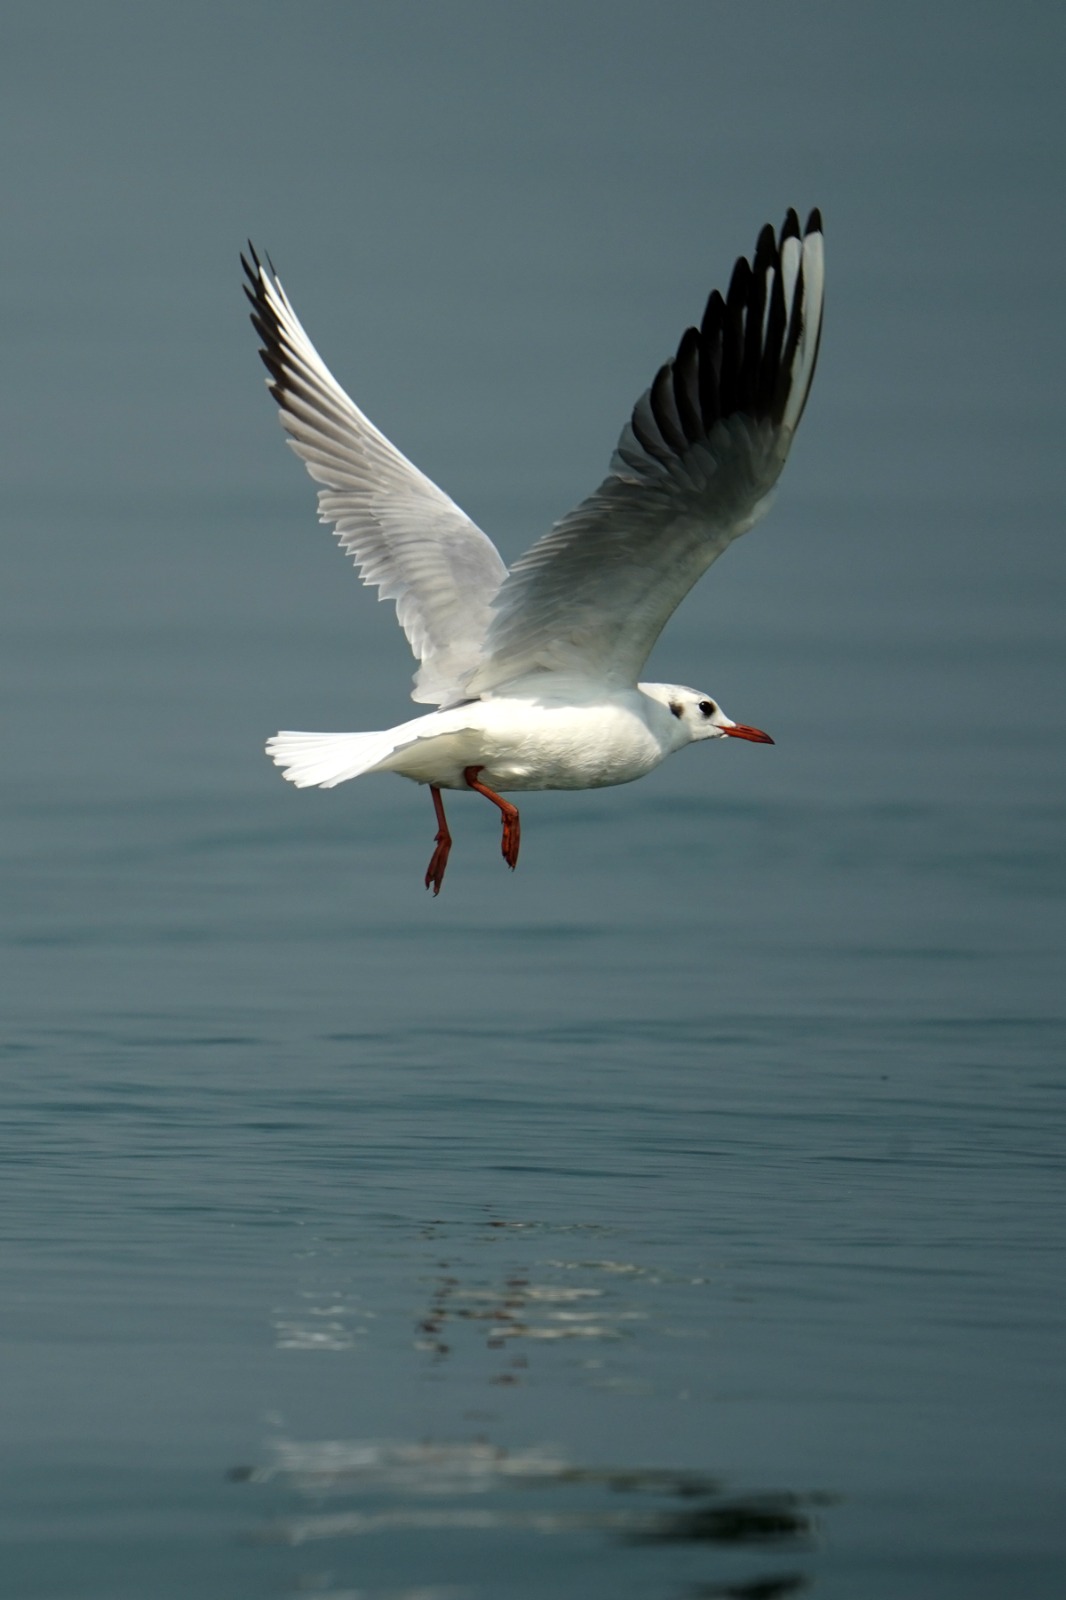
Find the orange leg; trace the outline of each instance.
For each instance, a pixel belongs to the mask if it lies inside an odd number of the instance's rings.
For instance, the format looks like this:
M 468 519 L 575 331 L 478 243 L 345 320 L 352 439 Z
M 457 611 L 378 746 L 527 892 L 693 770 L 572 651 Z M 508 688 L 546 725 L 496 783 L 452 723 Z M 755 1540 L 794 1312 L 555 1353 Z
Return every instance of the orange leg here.
M 493 790 L 477 781 L 477 775 L 483 769 L 479 766 L 470 766 L 464 770 L 464 780 L 469 787 L 487 798 L 500 810 L 503 819 L 502 838 L 502 854 L 509 867 L 513 870 L 517 864 L 520 842 L 520 819 L 518 809 L 512 804 L 498 795 Z
M 447 823 L 440 790 L 436 785 L 430 785 L 431 794 L 438 824 L 438 831 L 435 838 L 435 849 L 426 873 L 425 884 L 427 888 L 432 888 L 434 896 L 439 895 L 452 844 L 452 839 Z

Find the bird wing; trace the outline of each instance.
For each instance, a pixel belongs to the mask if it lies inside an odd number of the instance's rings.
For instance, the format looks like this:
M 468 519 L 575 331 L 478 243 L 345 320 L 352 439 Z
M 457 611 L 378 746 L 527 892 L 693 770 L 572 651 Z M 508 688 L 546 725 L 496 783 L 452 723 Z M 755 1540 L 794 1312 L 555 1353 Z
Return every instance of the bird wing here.
M 332 525 L 342 548 L 351 555 L 365 583 L 378 587 L 380 600 L 395 599 L 397 616 L 420 666 L 411 698 L 436 705 L 456 699 L 460 684 L 477 660 L 491 619 L 491 603 L 508 572 L 494 545 L 451 499 L 399 452 L 354 404 L 323 363 L 296 316 L 269 259 L 264 265 L 250 245 L 250 260 L 242 256 L 254 326 L 262 341 L 261 355 L 290 445 L 303 460 L 312 478 L 325 486 L 318 492 L 319 520 Z
M 813 211 L 802 236 L 796 212 L 790 210 L 777 238 L 769 224 L 761 231 L 752 260 L 738 259 L 727 295 L 712 292 L 700 327 L 687 329 L 676 352 L 635 406 L 602 485 L 552 528 L 515 564 L 496 598 L 481 661 L 465 683 L 475 695 L 532 673 L 561 671 L 632 686 L 670 615 L 709 565 L 762 514 L 786 459 L 813 378 L 821 331 L 824 271 L 821 216 Z

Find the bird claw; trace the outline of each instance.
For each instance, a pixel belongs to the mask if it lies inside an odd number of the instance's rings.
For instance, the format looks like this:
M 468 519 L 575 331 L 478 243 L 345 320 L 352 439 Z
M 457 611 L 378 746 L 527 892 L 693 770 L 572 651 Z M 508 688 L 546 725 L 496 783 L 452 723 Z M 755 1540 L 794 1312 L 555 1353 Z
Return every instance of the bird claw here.
M 467 786 L 490 800 L 500 810 L 503 820 L 501 850 L 507 864 L 513 870 L 517 864 L 520 842 L 520 819 L 518 809 L 500 796 L 493 790 L 479 781 L 479 774 L 483 769 L 479 766 L 470 766 L 464 769 L 463 776 Z
M 519 814 L 517 810 L 513 808 L 513 815 L 504 812 L 502 834 L 501 849 L 504 860 L 513 871 L 516 867 L 519 853 L 521 832 Z
M 437 833 L 436 846 L 425 875 L 425 887 L 432 890 L 434 897 L 439 894 L 442 884 L 450 852 L 452 841 L 450 835 Z
M 435 848 L 425 875 L 425 887 L 432 890 L 434 897 L 439 896 L 452 844 L 452 838 L 449 832 L 440 791 L 437 786 L 431 785 L 431 794 L 438 823 L 438 830 L 435 836 Z

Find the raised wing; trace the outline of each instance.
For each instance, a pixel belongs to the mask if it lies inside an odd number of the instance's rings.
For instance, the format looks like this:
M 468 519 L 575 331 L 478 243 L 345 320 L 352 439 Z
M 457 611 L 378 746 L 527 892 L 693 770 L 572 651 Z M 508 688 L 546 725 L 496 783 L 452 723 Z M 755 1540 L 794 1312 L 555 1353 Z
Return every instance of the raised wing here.
M 303 459 L 312 478 L 326 486 L 318 493 L 319 520 L 332 525 L 342 548 L 353 558 L 365 583 L 378 587 L 381 600 L 395 599 L 398 619 L 419 662 L 412 699 L 429 704 L 446 703 L 461 693 L 460 685 L 477 661 L 491 617 L 491 603 L 508 572 L 494 545 L 452 500 L 415 467 L 366 418 L 331 375 L 300 324 L 269 260 L 265 266 L 250 245 L 250 261 L 242 256 L 254 326 L 262 341 L 261 356 L 270 374 L 269 384 L 292 448 Z
M 812 211 L 802 238 L 797 214 L 790 209 L 778 238 L 769 224 L 761 231 L 752 260 L 738 259 L 726 298 L 712 292 L 700 328 L 688 328 L 673 359 L 662 367 L 624 429 L 604 483 L 519 559 L 498 595 L 481 662 L 467 681 L 469 693 L 485 692 L 530 673 L 564 671 L 632 686 L 667 620 L 710 563 L 762 515 L 785 460 L 813 378 L 821 330 L 824 273 L 821 213 Z

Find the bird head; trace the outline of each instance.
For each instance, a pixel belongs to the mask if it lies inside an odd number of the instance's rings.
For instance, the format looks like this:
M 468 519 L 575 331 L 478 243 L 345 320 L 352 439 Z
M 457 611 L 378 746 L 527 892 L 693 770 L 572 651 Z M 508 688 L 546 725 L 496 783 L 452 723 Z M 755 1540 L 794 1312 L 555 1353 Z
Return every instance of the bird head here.
M 726 736 L 767 744 L 775 743 L 770 736 L 757 728 L 736 723 L 726 715 L 712 697 L 700 691 L 678 685 L 642 684 L 638 685 L 642 692 L 664 705 L 679 724 L 685 735 L 679 738 L 678 744 Z

